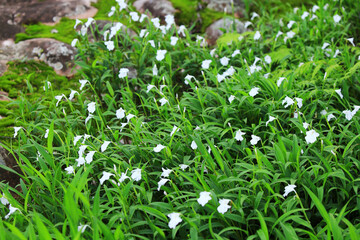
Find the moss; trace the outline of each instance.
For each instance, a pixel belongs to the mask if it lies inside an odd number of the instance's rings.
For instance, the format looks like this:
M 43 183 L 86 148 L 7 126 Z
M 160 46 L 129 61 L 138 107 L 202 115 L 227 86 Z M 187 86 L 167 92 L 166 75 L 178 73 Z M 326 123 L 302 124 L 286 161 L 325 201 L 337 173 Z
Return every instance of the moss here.
M 115 0 L 100 0 L 95 3 L 92 3 L 92 6 L 98 9 L 98 11 L 94 17 L 94 19 L 110 20 L 113 18 L 108 17 L 108 14 L 112 6 L 116 6 L 118 5 Z
M 20 33 L 16 35 L 16 39 L 15 42 L 17 42 L 29 39 L 38 38 L 51 38 L 70 44 L 73 39 L 76 38 L 76 32 L 74 28 L 73 27 L 76 21 L 68 18 L 62 18 L 59 23 L 53 26 L 43 25 L 45 24 L 40 23 L 32 25 L 28 25 L 24 27 L 26 27 L 25 33 Z M 59 32 L 55 33 L 51 33 L 52 30 L 56 30 Z

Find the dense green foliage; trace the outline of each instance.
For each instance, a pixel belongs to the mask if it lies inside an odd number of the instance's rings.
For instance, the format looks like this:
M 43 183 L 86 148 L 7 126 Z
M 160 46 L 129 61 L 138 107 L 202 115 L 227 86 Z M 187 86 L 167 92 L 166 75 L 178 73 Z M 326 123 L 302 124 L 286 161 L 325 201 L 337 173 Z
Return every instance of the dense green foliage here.
M 280 20 L 272 13 L 263 13 L 252 20 L 254 31 L 242 34 L 228 34 L 222 38 L 216 48 L 210 50 L 202 39 L 184 30 L 184 38 L 171 23 L 165 34 L 146 18 L 136 33 L 145 28 L 149 33 L 141 36 L 131 36 L 119 28 L 112 38 L 104 33 L 113 26 L 108 25 L 100 33 L 95 25 L 89 25 L 98 41 L 88 42 L 88 36 L 79 36 L 77 63 L 82 76 L 77 91 L 55 93 L 52 88 L 45 88 L 46 93 L 55 97 L 33 102 L 21 97 L 17 102 L 22 114 L 21 127 L 16 137 L 18 142 L 6 148 L 16 154 L 21 170 L 19 188 L 15 189 L 1 183 L 2 196 L 12 205 L 0 205 L 1 214 L 10 218 L 0 220 L 0 234 L 8 239 L 172 239 L 357 239 L 360 234 L 360 200 L 359 195 L 360 175 L 360 115 L 359 48 L 351 44 L 352 29 L 349 23 L 357 9 L 338 2 L 321 0 L 317 8 L 292 10 Z M 113 19 L 130 19 L 129 12 L 117 10 Z

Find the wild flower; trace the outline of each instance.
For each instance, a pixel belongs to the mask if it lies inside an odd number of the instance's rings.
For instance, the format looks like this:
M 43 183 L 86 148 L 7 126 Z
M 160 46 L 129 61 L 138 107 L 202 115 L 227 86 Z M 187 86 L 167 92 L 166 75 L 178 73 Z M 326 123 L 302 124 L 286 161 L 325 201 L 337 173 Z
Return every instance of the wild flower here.
M 248 21 L 247 20 L 244 24 L 244 28 L 247 29 L 251 24 L 252 26 L 252 22 Z
M 174 125 L 172 131 L 171 130 L 170 136 L 172 136 L 179 128 L 178 127 Z
M 125 0 L 116 0 L 116 1 L 118 4 L 120 8 L 119 10 L 121 13 L 122 10 L 127 8 L 127 2 L 126 4 Z
M 261 139 L 261 138 L 255 135 L 251 135 L 252 138 L 250 142 L 252 146 L 253 145 L 256 145 Z
M 336 117 L 334 116 L 335 115 L 331 113 L 331 115 L 330 113 L 327 117 L 327 121 L 329 121 L 334 118 L 336 119 Z
M 132 21 L 136 22 L 139 21 L 139 17 L 140 18 L 138 13 L 136 12 L 130 12 L 129 14 L 131 17 Z
M 90 19 L 89 17 L 86 23 L 85 22 L 85 27 L 88 28 L 91 24 L 96 22 L 95 19 L 94 20 L 91 16 Z
M 9 212 L 5 217 L 5 219 L 8 219 L 10 216 L 11 215 L 16 211 L 20 209 L 13 207 L 10 203 L 9 208 Z
M 76 28 L 79 24 L 83 24 L 83 22 L 78 19 L 76 19 L 75 22 L 74 29 L 76 29 Z
M 350 121 L 354 115 L 352 111 L 348 110 L 344 110 L 343 113 L 345 114 L 345 118 Z
M 301 108 L 303 105 L 303 99 L 296 97 L 295 98 L 295 99 L 297 103 L 298 108 Z
M 85 160 L 87 164 L 89 164 L 93 161 L 93 157 L 96 152 L 97 151 L 91 151 L 86 155 Z
M 163 144 L 159 144 L 153 149 L 155 153 L 156 152 L 159 152 L 165 148 L 167 147 L 162 145 Z
M 80 166 L 85 164 L 85 158 L 83 156 L 79 156 L 75 161 L 77 162 L 77 167 L 81 167 Z
M 234 57 L 240 54 L 240 50 L 236 50 L 232 53 L 231 57 Z
M 142 23 L 145 19 L 146 17 L 147 19 L 147 15 L 143 14 L 141 14 L 139 22 Z
M 170 40 L 170 44 L 173 46 L 175 46 L 178 40 L 178 37 L 171 37 Z
M 168 31 L 171 27 L 171 26 L 175 24 L 175 19 L 173 15 L 169 14 L 165 16 L 166 28 Z
M 77 39 L 73 39 L 71 43 L 71 46 L 74 47 L 75 47 L 79 40 Z
M 161 106 L 166 105 L 164 104 L 168 103 L 168 100 L 164 97 L 159 100 L 159 101 L 161 104 Z
M 80 85 L 81 83 L 80 90 L 81 91 L 84 87 L 87 82 L 88 84 L 88 80 L 84 80 L 83 78 L 83 80 L 79 80 Z
M 158 18 L 154 18 L 152 19 L 151 20 L 151 21 L 155 27 L 156 28 L 158 29 L 160 26 L 160 19 Z
M 267 64 L 271 64 L 272 60 L 270 56 L 268 55 L 266 55 L 264 59 L 264 60 Z
M 191 75 L 188 74 L 185 78 L 184 82 L 187 86 L 189 84 L 189 80 L 190 82 L 193 77 L 195 80 L 195 77 Z
M 285 108 L 289 107 L 289 106 L 294 104 L 295 103 L 293 99 L 292 99 L 287 96 L 286 96 L 284 100 L 282 102 L 282 106 L 283 104 Z
M 22 127 L 14 127 L 14 136 L 13 137 L 15 138 L 17 136 L 18 132 Z
M 136 116 L 132 114 L 129 114 L 125 117 L 127 118 L 127 122 L 128 122 L 134 117 Z
M 343 98 L 343 94 L 341 92 L 341 88 L 334 91 L 339 95 L 342 100 Z
M 161 61 L 165 58 L 165 54 L 167 53 L 167 50 L 157 50 L 156 60 Z
M 284 191 L 283 197 L 286 197 L 289 193 L 294 192 L 296 193 L 296 190 L 295 192 L 296 185 L 287 185 L 285 188 L 285 193 Z
M 132 172 L 131 179 L 133 179 L 135 181 L 140 181 L 141 179 L 141 169 L 137 168 L 131 171 L 131 174 Z
M 122 68 L 119 70 L 119 74 L 118 77 L 121 78 L 126 78 L 128 75 L 129 69 L 127 68 Z
M 46 140 L 48 137 L 49 133 L 49 129 L 46 129 L 46 131 L 44 137 Z
M 243 141 L 244 139 L 242 136 L 246 134 L 246 133 L 243 132 L 239 129 L 240 130 L 236 131 L 235 139 L 238 141 Z
M 193 140 L 191 144 L 191 148 L 194 150 L 197 149 L 198 146 L 197 145 L 195 141 Z
M 73 174 L 74 172 L 74 167 L 72 166 L 70 166 L 64 169 L 67 173 L 68 174 Z
M 306 130 L 309 126 L 309 124 L 305 122 L 303 122 L 303 126 Z
M 336 24 L 340 22 L 341 18 L 342 17 L 337 14 L 333 16 L 333 19 Z
M 85 126 L 89 120 L 94 117 L 92 114 L 89 114 L 87 118 L 85 120 Z
M 172 213 L 171 213 L 167 215 L 170 219 L 170 220 L 168 224 L 169 228 L 171 229 L 175 229 L 176 226 L 181 222 L 182 222 L 182 218 L 181 220 L 180 215 L 182 214 L 174 212 Z
M 234 94 L 233 96 L 232 94 L 228 99 L 231 104 L 232 102 L 235 98 Z
M 203 64 L 201 65 L 203 69 L 209 69 L 210 63 L 211 65 L 212 60 L 205 60 L 201 63 Z
M 260 89 L 261 88 L 255 87 L 251 89 L 249 93 L 249 96 L 253 97 L 257 95 Z
M 83 232 L 85 231 L 88 226 L 89 228 L 89 225 L 84 225 L 80 224 L 78 227 L 78 232 L 82 231 L 81 232 L 81 233 L 85 233 Z
M 114 42 L 112 41 L 108 41 L 104 42 L 104 43 L 109 51 L 110 51 L 114 50 L 115 46 L 114 47 Z
M 309 130 L 311 131 L 307 131 L 306 134 L 305 139 L 307 144 L 311 143 L 309 144 L 311 144 L 315 142 L 317 138 L 318 136 L 319 138 L 319 133 L 318 133 L 314 130 Z
M 261 37 L 261 33 L 258 31 L 256 31 L 254 37 L 254 39 L 255 41 L 260 39 Z
M 95 102 L 91 102 L 87 105 L 87 109 L 91 114 L 94 113 L 96 108 L 95 109 L 96 103 Z
M 115 6 L 112 6 L 109 13 L 108 12 L 108 17 L 109 17 L 113 16 L 116 10 Z
M 162 172 L 161 177 L 165 178 L 168 177 L 169 177 L 169 176 L 172 171 L 171 169 L 166 169 L 162 168 Z
M 187 167 L 188 169 L 189 165 L 183 164 L 178 165 L 180 166 L 180 167 L 183 171 L 186 170 Z
M 125 110 L 122 108 L 121 108 L 117 110 L 116 113 L 116 117 L 119 119 L 121 119 L 125 117 Z
M 127 173 L 127 169 L 125 173 L 121 173 L 121 175 L 119 181 L 121 183 L 127 179 L 129 179 L 131 178 L 126 175 Z
M 180 35 L 185 36 L 185 32 L 186 28 L 184 25 L 180 25 L 182 26 L 179 26 L 178 33 Z
M 219 203 L 220 204 L 217 209 L 219 213 L 223 214 L 227 212 L 231 207 L 229 204 L 231 201 L 230 199 L 221 199 L 220 198 Z
M 257 18 L 261 17 L 255 12 L 252 12 L 252 15 L 250 20 L 253 21 L 254 18 L 259 17 Z
M 347 38 L 346 40 L 349 41 L 355 48 L 354 39 L 355 38 Z
M 116 22 L 110 29 L 110 31 L 109 40 L 113 38 L 121 28 L 123 25 L 122 23 L 118 22 Z
M 101 185 L 107 180 L 109 180 L 111 176 L 115 175 L 114 174 L 107 172 L 103 171 L 103 175 L 102 176 L 99 180 Z
M 62 98 L 66 96 L 63 94 L 53 97 L 57 100 L 56 107 L 57 107 L 59 103 L 62 99 Z
M 79 94 L 77 91 L 73 90 L 72 89 L 68 99 L 70 100 L 70 101 L 74 98 L 75 94 Z
M 287 24 L 288 29 L 291 29 L 294 23 L 295 25 L 296 22 L 292 20 L 288 22 L 290 23 Z
M 210 198 L 211 193 L 210 192 L 202 191 L 204 192 L 200 192 L 200 196 L 197 200 L 197 201 L 200 205 L 204 207 L 208 202 L 209 201 L 211 200 L 211 196 Z
M 281 83 L 285 80 L 287 79 L 284 77 L 280 77 L 277 82 L 277 86 L 280 87 Z
M 306 20 L 304 19 L 309 16 L 309 12 L 305 11 L 302 15 L 302 17 L 301 15 L 302 20 Z
M 226 57 L 221 58 L 220 61 L 221 65 L 226 66 L 229 64 L 229 60 L 231 60 L 229 58 L 225 56 Z
M 108 146 L 111 142 L 112 141 L 104 141 L 104 142 L 101 146 L 101 152 L 107 151 L 106 150 Z
M 158 189 L 156 190 L 160 191 L 161 186 L 165 185 L 169 180 L 170 179 L 164 179 L 166 178 L 162 179 L 158 182 Z
M 269 115 L 269 119 L 266 123 L 266 127 L 268 124 L 269 123 L 275 120 L 277 118 L 270 116 Z

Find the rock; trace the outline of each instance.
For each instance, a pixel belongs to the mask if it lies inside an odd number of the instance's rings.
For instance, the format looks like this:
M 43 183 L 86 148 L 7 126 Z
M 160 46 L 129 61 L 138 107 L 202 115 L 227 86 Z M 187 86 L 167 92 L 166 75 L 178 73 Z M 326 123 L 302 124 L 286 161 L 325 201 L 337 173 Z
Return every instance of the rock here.
M 211 9 L 212 10 L 220 12 L 224 12 L 224 11 L 228 14 L 232 14 L 233 9 L 232 8 L 231 0 L 203 0 L 204 3 L 207 3 L 207 8 Z M 233 2 L 234 8 L 234 12 L 242 15 L 243 10 L 245 6 L 242 0 L 234 0 Z
M 3 165 L 4 165 L 20 173 L 20 170 L 15 159 L 14 158 L 7 150 L 0 146 L 0 164 Z M 19 184 L 20 177 L 16 174 L 12 172 L 6 170 L 0 167 L 0 181 L 4 181 L 10 185 L 12 187 L 14 187 Z
M 167 0 L 138 0 L 133 3 L 133 6 L 141 13 L 146 13 L 147 9 L 152 15 L 152 17 L 156 17 L 163 18 L 167 15 L 174 15 L 176 11 L 171 2 Z
M 232 32 L 242 33 L 246 30 L 243 23 L 240 21 L 236 19 L 235 20 L 228 18 L 224 18 L 217 21 L 212 24 L 206 29 L 206 33 L 209 45 L 214 45 L 219 37 L 224 34 L 223 30 L 227 31 L 225 33 Z M 235 30 L 234 27 L 234 23 L 235 25 Z
M 52 39 L 43 38 L 39 39 L 34 39 L 26 40 L 10 46 L 0 48 L 0 63 L 15 60 L 22 60 L 26 59 L 31 60 L 42 60 L 50 66 L 54 68 L 59 74 L 64 75 L 69 75 L 71 70 L 74 65 L 73 60 L 76 53 L 76 49 L 69 45 L 59 41 Z
M 31 24 L 40 22 L 49 23 L 54 23 L 60 20 L 61 17 L 75 18 L 80 15 L 83 16 L 87 11 L 95 9 L 90 6 L 90 0 L 46 0 L 48 1 L 24 0 L 0 0 L 0 25 L 1 29 L 0 34 L 0 40 L 11 38 L 14 38 L 17 33 L 24 32 L 23 24 Z
M 1 91 L 0 92 L 0 101 L 10 101 L 10 98 L 8 97 L 8 93 Z

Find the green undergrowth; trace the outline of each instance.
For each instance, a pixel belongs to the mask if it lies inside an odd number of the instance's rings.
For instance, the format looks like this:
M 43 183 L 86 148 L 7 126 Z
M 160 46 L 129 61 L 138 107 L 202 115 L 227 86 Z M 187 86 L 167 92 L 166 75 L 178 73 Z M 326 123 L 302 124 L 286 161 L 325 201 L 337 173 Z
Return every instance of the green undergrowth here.
M 76 36 L 76 32 L 74 29 L 75 20 L 74 20 L 67 18 L 62 18 L 59 23 L 53 26 L 51 26 L 40 23 L 25 26 L 26 28 L 25 33 L 17 33 L 15 43 L 29 39 L 38 38 L 52 38 L 61 41 L 65 43 L 70 44 L 72 41 Z M 53 33 L 52 32 L 52 31 L 58 31 Z

